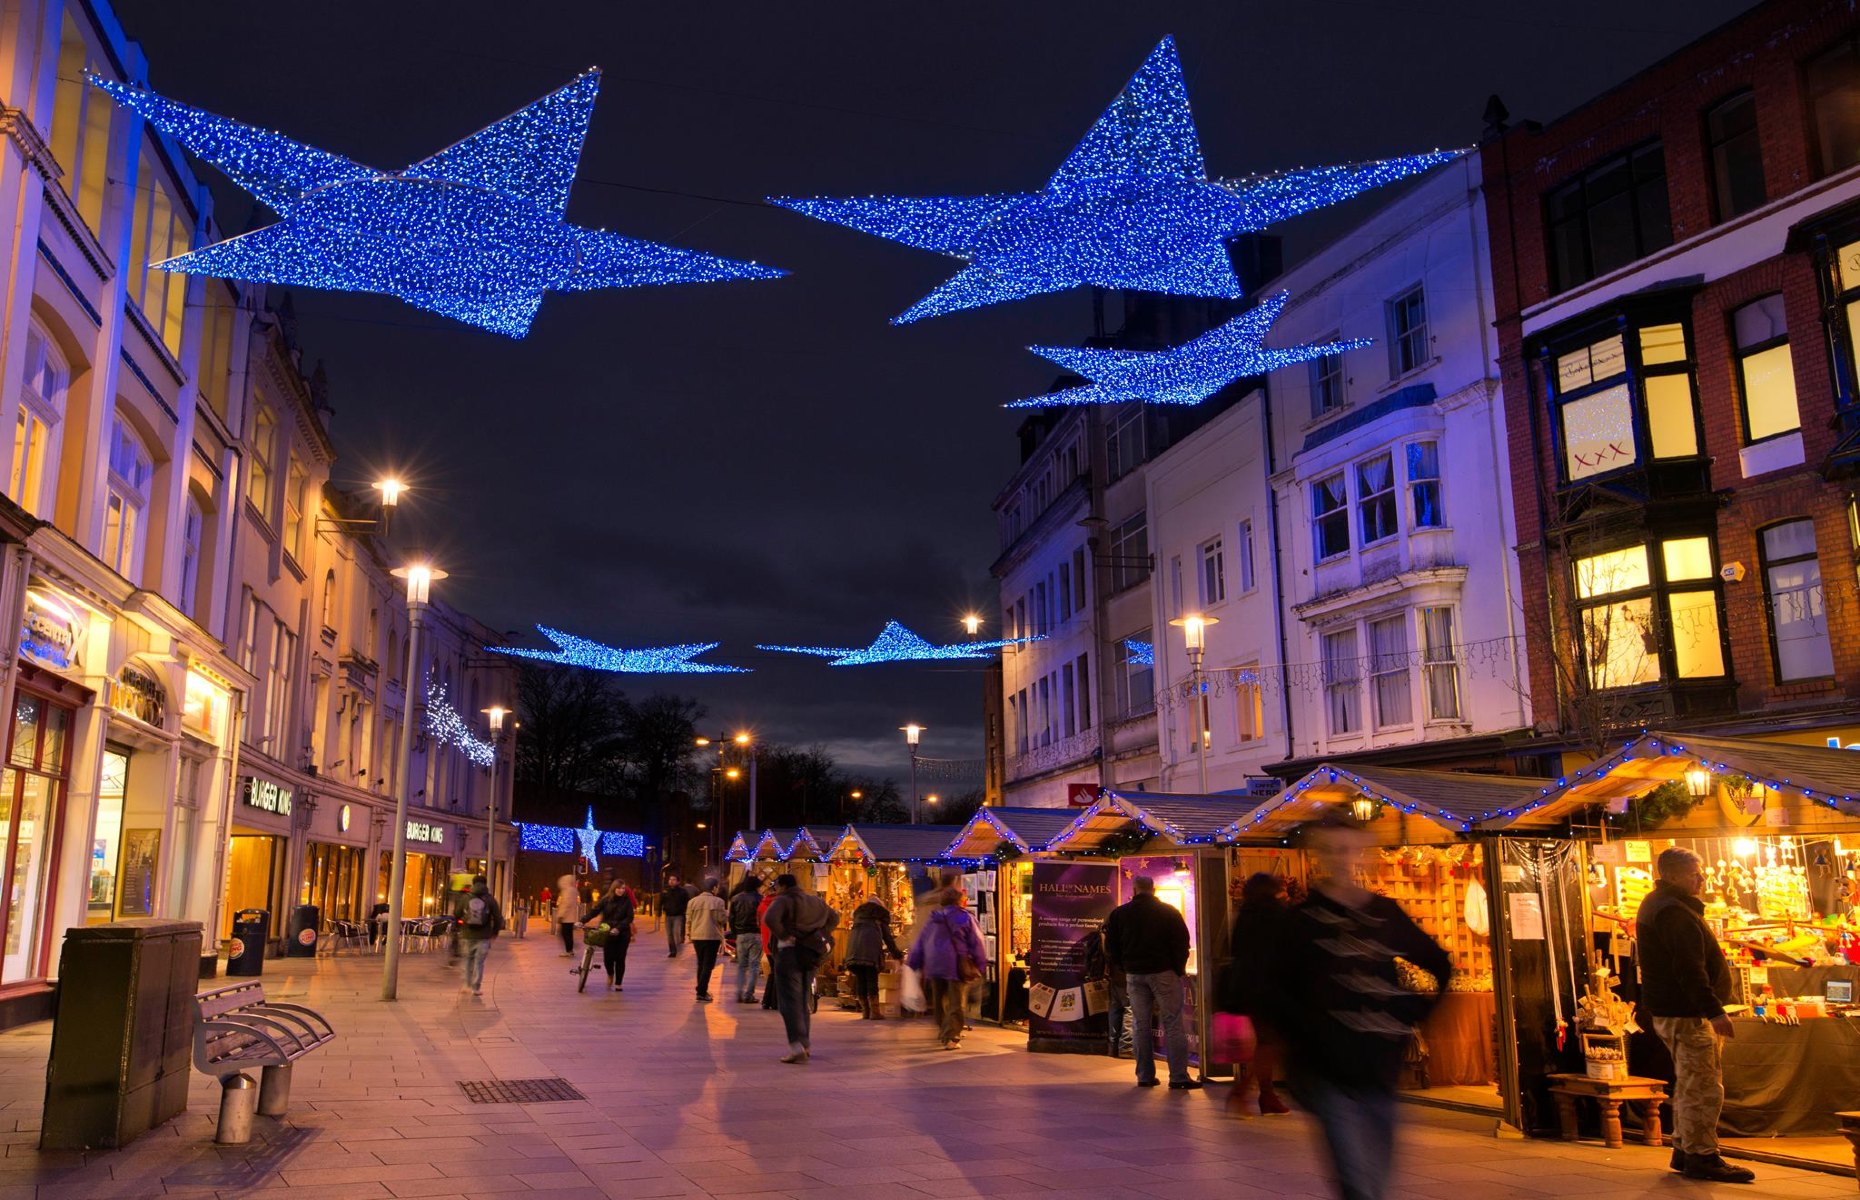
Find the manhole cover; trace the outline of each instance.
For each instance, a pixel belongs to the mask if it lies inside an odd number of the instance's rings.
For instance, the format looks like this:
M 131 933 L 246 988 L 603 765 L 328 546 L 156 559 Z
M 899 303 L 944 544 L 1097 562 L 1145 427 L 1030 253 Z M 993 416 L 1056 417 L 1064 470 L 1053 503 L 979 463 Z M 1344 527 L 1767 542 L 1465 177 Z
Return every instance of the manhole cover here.
M 483 1104 L 519 1104 L 582 1100 L 586 1097 L 565 1079 L 557 1077 L 537 1079 L 500 1079 L 477 1081 L 460 1081 L 459 1085 L 471 1102 Z

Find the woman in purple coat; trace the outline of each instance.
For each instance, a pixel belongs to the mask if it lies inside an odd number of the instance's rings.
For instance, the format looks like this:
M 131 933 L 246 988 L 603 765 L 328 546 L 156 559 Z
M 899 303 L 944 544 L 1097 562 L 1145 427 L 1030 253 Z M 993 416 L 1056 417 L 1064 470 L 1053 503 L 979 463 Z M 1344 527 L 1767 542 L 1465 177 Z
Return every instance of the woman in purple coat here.
M 984 976 L 987 960 L 987 949 L 974 919 L 959 903 L 963 895 L 957 886 L 945 887 L 938 899 L 938 904 L 920 930 L 907 957 L 907 964 L 922 975 L 925 994 L 938 1021 L 938 1039 L 946 1050 L 960 1049 L 967 984 Z

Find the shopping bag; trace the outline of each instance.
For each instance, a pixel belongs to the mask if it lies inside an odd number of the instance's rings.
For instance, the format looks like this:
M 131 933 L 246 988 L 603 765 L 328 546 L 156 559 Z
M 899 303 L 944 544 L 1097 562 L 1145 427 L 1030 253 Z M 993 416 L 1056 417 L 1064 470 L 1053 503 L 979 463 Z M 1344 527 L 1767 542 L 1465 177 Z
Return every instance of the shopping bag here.
M 900 1002 L 904 1009 L 914 1012 L 924 1012 L 927 1006 L 920 972 L 904 964 L 900 969 L 901 982 Z
M 1104 979 L 1086 980 L 1083 986 L 1087 1014 L 1094 1015 L 1105 1013 L 1109 1007 L 1109 982 Z
M 1256 1033 L 1250 1017 L 1241 1014 L 1214 1013 L 1209 1037 L 1212 1043 L 1212 1061 L 1235 1065 L 1248 1063 L 1252 1060 L 1256 1046 Z

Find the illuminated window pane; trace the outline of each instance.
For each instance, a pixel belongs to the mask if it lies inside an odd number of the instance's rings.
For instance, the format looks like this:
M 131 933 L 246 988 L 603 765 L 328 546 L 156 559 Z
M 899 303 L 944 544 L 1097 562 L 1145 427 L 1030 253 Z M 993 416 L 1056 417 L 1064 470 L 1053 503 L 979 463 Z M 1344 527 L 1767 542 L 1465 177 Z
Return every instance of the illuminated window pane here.
M 1576 585 L 1579 598 L 1586 599 L 1649 586 L 1650 576 L 1647 548 L 1643 546 L 1634 546 L 1576 561 Z
M 1572 481 L 1629 466 L 1637 460 L 1629 387 L 1623 385 L 1562 405 L 1566 475 Z
M 1678 675 L 1682 678 L 1706 678 L 1723 676 L 1724 665 L 1715 592 L 1678 592 L 1668 597 L 1669 628 Z
M 1643 380 L 1653 457 L 1657 459 L 1691 457 L 1699 453 L 1690 378 L 1686 374 L 1652 375 Z
M 1652 631 L 1652 602 L 1648 597 L 1585 609 L 1582 614 L 1584 646 L 1592 688 L 1609 689 L 1653 682 L 1659 679 L 1659 664 Z
M 1662 545 L 1666 577 L 1669 582 L 1712 578 L 1714 573 L 1710 539 L 1705 537 L 1665 540 Z
M 1753 442 L 1800 429 L 1800 419 L 1789 347 L 1786 343 L 1744 357 L 1740 364 L 1743 380 L 1746 421 L 1749 440 Z
M 1686 359 L 1684 327 L 1678 324 L 1645 327 L 1638 332 L 1642 364 L 1647 365 L 1682 362 Z

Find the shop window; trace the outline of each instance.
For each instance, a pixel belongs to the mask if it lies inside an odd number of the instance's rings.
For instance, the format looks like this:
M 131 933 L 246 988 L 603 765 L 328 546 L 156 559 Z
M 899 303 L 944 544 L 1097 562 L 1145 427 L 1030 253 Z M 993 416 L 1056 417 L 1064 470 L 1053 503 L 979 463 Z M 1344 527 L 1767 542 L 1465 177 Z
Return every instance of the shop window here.
M 1446 525 L 1441 499 L 1441 482 L 1438 443 L 1433 441 L 1409 443 L 1405 449 L 1407 481 L 1411 500 L 1411 520 L 1414 528 L 1440 528 Z
M 1150 575 L 1149 553 L 1146 514 L 1138 512 L 1113 530 L 1110 539 L 1110 585 L 1113 593 L 1121 592 L 1146 581 Z
M 0 896 L 5 911 L 4 952 L 0 959 L 0 984 L 44 977 L 43 941 L 56 873 L 51 846 L 65 797 L 66 743 L 72 711 L 22 691 L 16 697 L 8 767 L 0 773 L 0 832 L 12 843 L 11 859 L 0 864 L 5 876 Z
M 55 499 L 56 475 L 70 370 L 52 344 L 49 335 L 35 322 L 28 325 L 24 359 L 25 370 L 17 420 L 8 493 L 21 507 L 36 516 L 49 519 Z
M 1252 520 L 1248 519 L 1239 522 L 1236 550 L 1239 589 L 1243 593 L 1253 591 L 1257 584 L 1256 575 L 1254 534 Z
M 1204 608 L 1221 602 L 1225 600 L 1224 540 L 1217 536 L 1199 547 L 1201 602 Z
M 1754 93 L 1745 91 L 1722 102 L 1706 114 L 1706 136 L 1712 172 L 1714 206 L 1719 220 L 1726 220 L 1762 206 L 1766 199 Z
M 1860 162 L 1860 45 L 1848 38 L 1806 63 L 1805 80 L 1822 175 L 1834 174 Z
M 1423 365 L 1431 357 L 1431 344 L 1423 287 L 1417 285 L 1385 303 L 1385 320 L 1388 332 L 1391 379 L 1399 378 Z
M 1106 446 L 1108 481 L 1114 481 L 1128 474 L 1142 464 L 1145 452 L 1144 423 L 1144 408 L 1142 404 L 1130 404 L 1119 411 L 1111 418 L 1106 435 Z
M 271 410 L 260 400 L 254 405 L 248 451 L 248 500 L 261 517 L 268 523 L 273 519 L 273 469 L 276 435 L 276 422 Z
M 127 756 L 115 750 L 106 750 L 102 757 L 97 794 L 97 810 L 89 864 L 90 868 L 87 896 L 86 924 L 108 923 L 116 918 L 117 876 L 121 843 L 128 764 Z
M 1560 292 L 1614 270 L 1671 244 L 1671 226 L 1662 146 L 1657 140 L 1604 161 L 1546 194 L 1545 214 L 1550 273 L 1553 289 Z
M 1263 692 L 1257 663 L 1245 663 L 1234 672 L 1234 689 L 1237 723 L 1236 730 L 1238 739 L 1243 742 L 1259 740 L 1264 737 Z
M 1459 720 L 1461 716 L 1457 652 L 1454 624 L 1454 611 L 1450 606 L 1423 607 L 1420 612 L 1423 647 L 1422 658 L 1428 708 L 1428 719 L 1435 721 Z
M 1369 666 L 1376 728 L 1404 727 L 1413 724 L 1411 666 L 1407 619 L 1406 613 L 1369 622 L 1368 629 L 1371 654 Z
M 1362 544 L 1366 546 L 1395 535 L 1398 530 L 1392 456 L 1386 453 L 1357 464 L 1355 468 L 1359 530 Z
M 1348 553 L 1350 548 L 1347 486 L 1344 475 L 1340 472 L 1314 482 L 1311 489 L 1313 526 L 1316 542 L 1316 554 L 1320 561 Z
M 1782 295 L 1776 293 L 1735 310 L 1733 318 L 1746 443 L 1753 443 L 1799 430 L 1800 420 Z
M 1762 531 L 1761 541 L 1766 605 L 1778 681 L 1789 681 L 1832 676 L 1834 669 L 1814 525 L 1806 519 L 1773 526 Z
M 1359 679 L 1361 664 L 1357 651 L 1357 636 L 1354 628 L 1324 635 L 1322 639 L 1323 671 L 1328 728 L 1332 737 L 1359 733 L 1362 727 Z
M 132 582 L 138 581 L 146 533 L 149 487 L 152 477 L 152 462 L 139 437 L 122 418 L 114 423 L 106 498 L 105 525 L 102 557 L 107 565 Z
M 1345 406 L 1345 380 L 1343 372 L 1343 357 L 1340 353 L 1321 356 L 1307 364 L 1311 391 L 1311 416 L 1317 418 L 1339 410 Z M 1334 331 L 1325 337 L 1316 339 L 1321 342 L 1342 340 L 1340 333 Z

